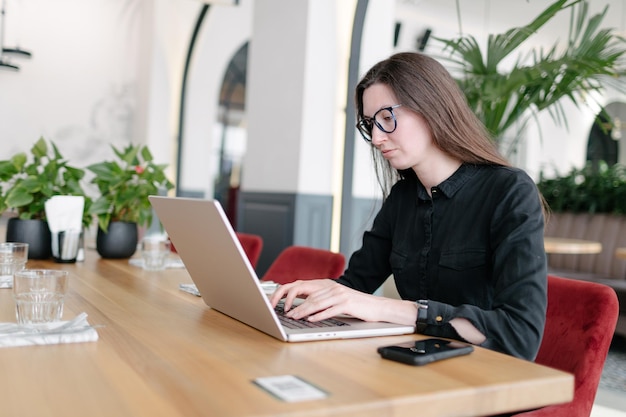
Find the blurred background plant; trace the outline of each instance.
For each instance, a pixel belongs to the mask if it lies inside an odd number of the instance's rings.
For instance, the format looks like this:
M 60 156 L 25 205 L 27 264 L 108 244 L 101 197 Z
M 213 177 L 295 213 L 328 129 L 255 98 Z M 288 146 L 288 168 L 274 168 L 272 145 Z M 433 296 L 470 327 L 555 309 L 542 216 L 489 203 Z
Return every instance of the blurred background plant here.
M 111 145 L 117 159 L 89 165 L 87 169 L 95 174 L 91 182 L 97 186 L 100 196 L 90 205 L 90 213 L 97 216 L 99 228 L 106 232 L 111 221 L 133 222 L 140 226 L 150 226 L 153 215 L 152 207 L 148 199 L 148 195 L 157 195 L 162 191 L 168 191 L 174 187 L 165 174 L 166 164 L 155 164 L 151 153 L 148 147 L 144 145 L 128 145 L 123 150 Z
M 603 160 L 598 163 L 588 162 L 584 168 L 573 168 L 568 173 L 554 177 L 546 178 L 543 171 L 537 184 L 552 212 L 592 213 L 603 213 L 622 214 L 626 213 L 626 167 L 618 164 L 610 166 Z
M 0 161 L 0 212 L 11 211 L 17 214 L 20 219 L 46 220 L 45 203 L 50 197 L 57 195 L 72 195 L 85 197 L 85 207 L 83 219 L 83 226 L 88 227 L 93 219 L 88 211 L 92 200 L 85 193 L 81 185 L 82 180 L 85 174 L 84 170 L 72 166 L 64 158 L 57 147 L 53 142 L 47 142 L 43 137 L 36 141 L 30 150 L 30 156 L 24 152 L 17 153 L 7 160 Z
M 557 0 L 526 26 L 513 28 L 501 34 L 489 36 L 484 54 L 473 35 L 463 35 L 456 39 L 434 38 L 444 44 L 444 51 L 450 54 L 441 58 L 453 63 L 452 70 L 471 107 L 487 128 L 505 156 L 510 156 L 515 152 L 527 123 L 545 109 L 555 122 L 567 127 L 567 116 L 562 106 L 562 99 L 570 99 L 576 106 L 589 105 L 592 98 L 591 93 L 601 91 L 609 85 L 621 91 L 626 91 L 625 83 L 618 78 L 625 75 L 626 40 L 613 29 L 601 28 L 601 23 L 608 10 L 608 6 L 600 13 L 588 17 L 588 2 L 584 0 Z M 567 40 L 564 45 L 558 42 L 548 49 L 533 50 L 519 56 L 510 69 L 506 70 L 503 62 L 528 39 L 560 12 L 570 9 L 571 13 Z

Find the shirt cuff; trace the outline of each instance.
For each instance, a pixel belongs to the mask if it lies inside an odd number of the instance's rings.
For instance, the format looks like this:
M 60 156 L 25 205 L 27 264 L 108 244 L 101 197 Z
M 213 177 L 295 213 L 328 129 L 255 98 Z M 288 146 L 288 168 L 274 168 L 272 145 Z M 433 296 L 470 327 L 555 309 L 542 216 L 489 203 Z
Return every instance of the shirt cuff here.
M 455 308 L 447 304 L 430 300 L 428 301 L 428 307 L 427 325 L 422 334 L 438 337 L 442 337 L 459 340 L 463 340 L 458 334 L 450 322 L 454 317 L 454 312 Z

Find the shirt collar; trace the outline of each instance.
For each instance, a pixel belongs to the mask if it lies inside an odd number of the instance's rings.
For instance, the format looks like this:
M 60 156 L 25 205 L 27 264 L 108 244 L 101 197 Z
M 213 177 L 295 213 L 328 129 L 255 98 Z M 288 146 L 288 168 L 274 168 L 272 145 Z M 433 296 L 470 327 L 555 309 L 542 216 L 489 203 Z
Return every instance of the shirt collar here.
M 448 178 L 438 185 L 436 187 L 442 194 L 448 198 L 452 198 L 454 194 L 480 170 L 482 166 L 478 165 L 464 163 Z M 430 198 L 422 183 L 418 179 L 418 198 L 425 200 L 429 200 Z

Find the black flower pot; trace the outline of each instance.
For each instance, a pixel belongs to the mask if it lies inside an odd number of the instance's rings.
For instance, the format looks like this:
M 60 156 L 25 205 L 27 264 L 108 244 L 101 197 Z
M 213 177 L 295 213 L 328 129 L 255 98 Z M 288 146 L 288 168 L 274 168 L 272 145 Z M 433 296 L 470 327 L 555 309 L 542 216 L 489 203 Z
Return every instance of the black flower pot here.
M 47 222 L 43 220 L 9 218 L 6 231 L 6 242 L 16 242 L 29 243 L 28 255 L 28 259 L 47 259 L 51 257 L 51 233 Z
M 138 230 L 136 222 L 111 222 L 108 227 L 108 231 L 105 233 L 102 229 L 98 228 L 96 240 L 96 249 L 102 258 L 115 259 L 119 259 L 130 258 L 136 251 L 138 240 Z

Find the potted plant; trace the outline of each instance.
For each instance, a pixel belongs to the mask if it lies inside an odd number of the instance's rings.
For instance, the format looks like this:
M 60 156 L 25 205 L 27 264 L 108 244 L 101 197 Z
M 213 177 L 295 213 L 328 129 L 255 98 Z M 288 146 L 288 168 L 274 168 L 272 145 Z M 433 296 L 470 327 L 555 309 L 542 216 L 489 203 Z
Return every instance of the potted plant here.
M 552 213 L 574 213 L 626 215 L 626 167 L 618 164 L 610 166 L 603 160 L 596 164 L 589 162 L 582 168 L 572 168 L 568 173 L 551 177 L 547 177 L 542 171 L 537 184 Z
M 152 223 L 153 214 L 152 207 L 148 199 L 148 195 L 157 195 L 159 191 L 172 189 L 173 185 L 165 175 L 166 164 L 155 164 L 152 155 L 147 146 L 143 145 L 128 145 L 123 150 L 110 145 L 117 159 L 90 165 L 86 168 L 95 175 L 91 181 L 98 188 L 100 195 L 92 202 L 89 212 L 98 218 L 98 227 L 96 245 L 99 254 L 106 258 L 127 258 L 133 255 L 137 247 L 138 235 L 137 226 L 148 226 Z
M 91 217 L 88 213 L 88 209 L 91 199 L 87 197 L 80 183 L 85 174 L 84 170 L 69 165 L 53 142 L 48 143 L 42 137 L 30 148 L 31 158 L 24 152 L 17 153 L 9 159 L 0 161 L 0 212 L 12 212 L 16 215 L 8 220 L 6 241 L 18 241 L 29 243 L 29 259 L 48 259 L 51 255 L 51 239 L 49 227 L 46 221 L 45 202 L 51 197 L 57 195 L 73 195 L 85 197 L 85 210 L 83 220 L 83 226 L 88 227 L 91 221 Z
M 588 18 L 588 2 L 583 0 L 557 0 L 526 26 L 513 28 L 501 34 L 489 36 L 486 49 L 482 51 L 477 40 L 471 34 L 455 39 L 434 38 L 444 44 L 444 52 L 448 51 L 451 55 L 442 57 L 454 64 L 458 82 L 475 114 L 481 119 L 505 155 L 514 154 L 525 125 L 540 112 L 546 109 L 554 120 L 567 126 L 566 116 L 562 106 L 562 99 L 567 98 L 578 106 L 587 106 L 592 92 L 602 91 L 605 86 L 611 85 L 624 92 L 624 83 L 619 77 L 625 73 L 623 58 L 626 54 L 626 41 L 611 29 L 601 29 L 600 25 L 609 7 L 604 8 L 603 12 Z M 504 70 L 503 63 L 524 42 L 552 19 L 557 13 L 568 9 L 572 10 L 568 40 L 563 44 L 555 43 L 551 48 L 530 51 L 526 57 L 520 56 L 509 70 Z M 504 141 L 505 133 L 514 127 L 516 131 L 510 139 Z

